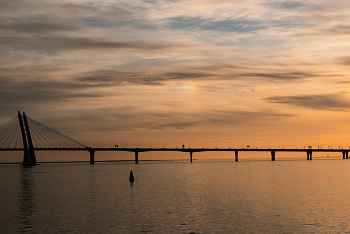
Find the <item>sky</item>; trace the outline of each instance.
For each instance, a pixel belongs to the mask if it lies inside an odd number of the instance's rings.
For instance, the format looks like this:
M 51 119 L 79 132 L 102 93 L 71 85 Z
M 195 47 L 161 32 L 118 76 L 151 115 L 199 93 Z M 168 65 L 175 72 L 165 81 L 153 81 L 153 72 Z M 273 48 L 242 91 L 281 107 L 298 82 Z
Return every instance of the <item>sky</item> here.
M 350 40 L 350 2 L 346 0 L 318 0 L 290 1 L 256 0 L 189 0 L 77 1 L 0 0 L 0 125 L 23 111 L 30 117 L 89 146 L 109 147 L 116 145 L 127 147 L 174 147 L 183 145 L 190 147 L 242 148 L 247 146 L 261 148 L 302 148 L 306 146 L 319 147 L 350 148 L 350 96 L 349 92 Z

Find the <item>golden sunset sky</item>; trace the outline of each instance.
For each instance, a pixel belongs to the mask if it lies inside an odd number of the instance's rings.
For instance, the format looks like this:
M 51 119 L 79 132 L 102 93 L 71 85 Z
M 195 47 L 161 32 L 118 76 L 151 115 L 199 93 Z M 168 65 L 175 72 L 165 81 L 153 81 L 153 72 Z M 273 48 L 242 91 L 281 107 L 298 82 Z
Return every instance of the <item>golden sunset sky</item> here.
M 184 144 L 193 148 L 199 147 L 238 148 L 249 146 L 260 148 L 300 148 L 310 145 L 314 147 L 342 146 L 347 149 L 350 145 L 350 78 L 350 0 L 306 0 L 302 1 L 258 0 L 186 0 L 80 1 L 0 0 L 0 125 L 15 116 L 19 110 L 36 120 L 87 145 L 106 147 L 115 145 L 131 147 L 175 147 Z

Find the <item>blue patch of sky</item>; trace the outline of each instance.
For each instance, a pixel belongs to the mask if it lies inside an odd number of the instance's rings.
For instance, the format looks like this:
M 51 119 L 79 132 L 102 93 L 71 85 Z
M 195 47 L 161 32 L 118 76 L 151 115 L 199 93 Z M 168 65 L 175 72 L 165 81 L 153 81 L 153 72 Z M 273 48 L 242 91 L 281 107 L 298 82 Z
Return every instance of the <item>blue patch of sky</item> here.
M 222 20 L 218 21 L 210 19 L 206 19 L 199 17 L 195 17 L 182 16 L 178 17 L 175 17 L 167 19 L 169 28 L 174 29 L 195 30 L 218 31 L 227 32 L 248 33 L 264 29 L 266 28 L 256 21 L 240 20 L 239 19 L 235 20 Z

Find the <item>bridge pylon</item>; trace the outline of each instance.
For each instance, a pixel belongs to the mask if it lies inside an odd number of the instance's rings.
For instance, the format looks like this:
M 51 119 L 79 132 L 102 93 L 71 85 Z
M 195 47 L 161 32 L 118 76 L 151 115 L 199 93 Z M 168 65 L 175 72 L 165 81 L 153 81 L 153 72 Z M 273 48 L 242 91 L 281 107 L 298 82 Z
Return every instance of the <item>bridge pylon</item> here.
M 31 136 L 29 126 L 27 120 L 27 118 L 24 111 L 23 113 L 24 127 L 25 127 L 27 139 L 28 141 L 29 153 L 32 165 L 36 165 L 36 159 L 33 145 Z
M 26 166 L 31 166 L 36 165 L 36 159 L 33 146 L 29 128 L 26 116 L 25 117 L 25 113 L 23 113 L 23 120 L 20 111 L 18 111 L 18 117 L 21 131 L 22 135 L 23 145 L 24 150 L 23 165 Z

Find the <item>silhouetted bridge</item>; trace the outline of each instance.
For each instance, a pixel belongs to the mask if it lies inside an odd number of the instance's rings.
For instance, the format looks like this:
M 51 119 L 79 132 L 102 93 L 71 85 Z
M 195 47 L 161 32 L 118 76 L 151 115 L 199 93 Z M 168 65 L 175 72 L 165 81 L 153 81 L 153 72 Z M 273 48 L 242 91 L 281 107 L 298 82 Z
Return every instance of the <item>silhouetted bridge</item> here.
M 306 149 L 275 149 L 271 148 L 267 149 L 249 148 L 241 148 L 239 149 L 229 148 L 159 148 L 95 148 L 89 147 L 42 124 L 28 117 L 23 112 L 23 118 L 19 111 L 17 116 L 11 119 L 11 120 L 0 126 L 0 151 L 24 151 L 23 165 L 28 166 L 36 165 L 35 151 L 88 151 L 90 154 L 90 163 L 95 164 L 95 151 L 120 151 L 133 152 L 135 156 L 135 163 L 138 163 L 140 152 L 185 152 L 190 154 L 190 163 L 193 159 L 193 153 L 198 152 L 234 152 L 235 156 L 235 161 L 238 161 L 239 152 L 265 152 L 267 151 L 271 153 L 271 160 L 275 162 L 276 156 L 276 152 L 306 152 L 306 160 L 312 160 L 312 156 L 313 152 L 341 152 L 343 156 L 343 159 L 349 159 L 348 154 L 350 150 L 344 149 L 313 149 L 309 147 Z

